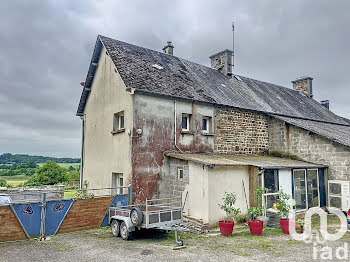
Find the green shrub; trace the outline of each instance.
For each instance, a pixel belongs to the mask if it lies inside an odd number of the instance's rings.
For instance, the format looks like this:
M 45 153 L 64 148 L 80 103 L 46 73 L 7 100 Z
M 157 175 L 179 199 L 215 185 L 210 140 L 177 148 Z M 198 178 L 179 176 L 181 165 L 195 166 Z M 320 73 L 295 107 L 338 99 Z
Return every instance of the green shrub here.
M 219 207 L 224 211 L 225 211 L 228 220 L 232 219 L 235 220 L 237 216 L 241 211 L 240 212 L 240 208 L 235 208 L 234 206 L 236 202 L 237 198 L 236 194 L 232 193 L 229 193 L 225 192 L 225 194 L 222 200 L 223 200 L 223 204 L 218 204 Z
M 51 161 L 47 161 L 44 165 L 37 167 L 36 171 L 36 175 L 32 176 L 25 184 L 25 186 L 31 186 L 48 185 L 52 185 L 67 182 L 68 180 L 67 169 L 64 168 L 60 166 L 56 163 Z

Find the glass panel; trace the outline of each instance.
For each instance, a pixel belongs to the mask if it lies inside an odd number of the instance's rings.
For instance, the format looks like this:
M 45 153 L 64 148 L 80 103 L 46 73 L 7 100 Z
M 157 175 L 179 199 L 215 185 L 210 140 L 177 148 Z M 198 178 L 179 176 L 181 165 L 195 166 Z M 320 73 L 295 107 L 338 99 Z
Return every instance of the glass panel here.
M 318 207 L 319 205 L 318 185 L 318 179 L 317 170 L 308 170 L 307 176 L 308 194 L 308 208 L 314 207 Z
M 187 116 L 182 116 L 182 129 L 188 130 L 186 129 L 188 129 L 187 124 Z
M 266 169 L 264 172 L 264 187 L 267 188 L 267 193 L 277 193 L 279 190 L 279 183 L 278 174 L 278 170 L 272 169 Z
M 305 170 L 295 170 L 293 171 L 294 183 L 294 198 L 296 202 L 296 209 L 305 209 L 307 208 L 306 201 L 306 191 L 305 174 Z
M 279 198 L 279 195 L 267 195 L 269 196 L 265 196 L 264 203 L 265 207 L 267 211 L 271 211 L 271 209 L 275 209 L 275 205 L 277 202 Z
M 207 119 L 205 118 L 203 118 L 202 123 L 202 129 L 203 131 L 207 131 Z
M 120 115 L 120 121 L 119 119 L 120 123 L 120 129 L 123 129 L 124 127 L 124 115 Z

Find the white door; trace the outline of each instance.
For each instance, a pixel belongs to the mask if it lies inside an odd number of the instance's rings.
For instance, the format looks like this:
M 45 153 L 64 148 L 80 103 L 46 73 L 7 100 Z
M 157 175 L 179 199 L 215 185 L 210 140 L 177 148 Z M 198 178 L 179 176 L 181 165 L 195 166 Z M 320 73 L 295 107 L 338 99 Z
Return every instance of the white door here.
M 280 169 L 279 172 L 279 189 L 280 191 L 283 190 L 283 192 L 287 194 L 292 198 L 292 178 L 291 169 Z

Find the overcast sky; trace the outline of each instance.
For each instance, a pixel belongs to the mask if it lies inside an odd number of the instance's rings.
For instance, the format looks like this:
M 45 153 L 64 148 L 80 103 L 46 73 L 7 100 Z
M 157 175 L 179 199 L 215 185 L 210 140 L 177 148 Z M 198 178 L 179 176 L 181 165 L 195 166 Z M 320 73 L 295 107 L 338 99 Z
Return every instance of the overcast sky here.
M 0 71 L 0 152 L 23 153 L 55 156 L 80 157 L 81 120 L 75 115 L 82 89 L 79 83 L 85 80 L 97 33 L 130 43 L 160 51 L 167 41 L 173 41 L 175 55 L 208 66 L 210 55 L 227 48 L 232 49 L 232 35 L 231 22 L 235 21 L 235 62 L 234 73 L 269 82 L 291 87 L 291 81 L 300 76 L 310 75 L 314 78 L 313 87 L 315 100 L 330 99 L 331 111 L 350 119 L 349 71 L 350 67 L 350 1 L 265 0 L 251 1 L 243 0 L 179 1 L 149 0 L 131 1 L 113 0 L 109 1 L 73 0 L 42 1 L 32 0 L 12 1 L 2 1 L 0 11 L 0 58 L 1 62 Z

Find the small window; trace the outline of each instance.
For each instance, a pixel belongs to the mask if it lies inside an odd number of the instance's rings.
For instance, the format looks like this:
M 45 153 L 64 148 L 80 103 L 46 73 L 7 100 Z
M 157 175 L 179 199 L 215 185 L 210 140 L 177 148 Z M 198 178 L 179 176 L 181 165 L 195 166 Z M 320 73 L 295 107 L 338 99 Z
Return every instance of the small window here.
M 112 192 L 114 192 L 114 194 L 123 194 L 123 185 L 124 187 L 123 178 L 123 174 L 121 173 L 112 173 Z
M 120 132 L 124 131 L 125 127 L 125 118 L 124 111 L 120 111 L 122 112 L 115 113 L 113 119 L 113 132 Z
M 209 133 L 210 131 L 211 122 L 211 118 L 209 117 L 203 117 L 202 120 L 202 132 L 205 133 Z
M 185 131 L 189 131 L 190 129 L 190 115 L 188 114 L 182 114 L 182 130 Z
M 183 180 L 184 176 L 184 169 L 182 168 L 178 168 L 178 180 L 181 181 Z
M 120 114 L 119 115 L 119 129 L 124 129 L 124 112 Z

